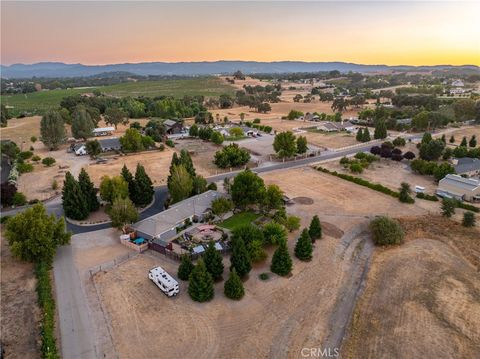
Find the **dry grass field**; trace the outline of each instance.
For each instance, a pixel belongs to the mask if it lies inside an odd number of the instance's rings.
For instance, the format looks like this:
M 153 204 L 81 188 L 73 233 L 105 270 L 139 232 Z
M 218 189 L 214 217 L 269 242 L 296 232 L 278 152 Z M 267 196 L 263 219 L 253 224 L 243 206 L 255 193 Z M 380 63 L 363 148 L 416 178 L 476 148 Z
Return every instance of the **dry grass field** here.
M 161 352 L 163 357 L 202 358 L 224 358 L 281 357 L 298 358 L 302 347 L 319 345 L 328 332 L 328 316 L 336 299 L 336 294 L 344 277 L 343 262 L 334 254 L 338 239 L 326 237 L 318 244 L 312 262 L 305 263 L 294 260 L 294 268 L 291 278 L 282 278 L 274 275 L 267 281 L 261 281 L 257 275 L 268 270 L 270 260 L 254 267 L 245 286 L 246 296 L 238 302 L 227 299 L 223 294 L 223 282 L 215 284 L 215 298 L 209 303 L 195 303 L 188 296 L 186 282 L 180 282 L 181 294 L 175 298 L 166 298 L 156 286 L 148 280 L 146 274 L 150 268 L 160 265 L 176 277 L 178 263 L 148 254 L 142 255 L 110 271 L 99 273 L 93 278 L 106 312 L 107 321 L 111 327 L 116 355 L 123 358 L 154 358 Z M 168 330 L 161 330 L 163 325 L 168 325 Z M 230 265 L 225 257 L 226 268 Z M 272 250 L 268 250 L 271 259 Z
M 408 205 L 400 203 L 397 199 L 327 174 L 322 173 L 309 167 L 271 172 L 261 175 L 267 184 L 277 184 L 289 198 L 306 197 L 313 199 L 313 204 L 307 206 L 299 207 L 297 215 L 303 218 L 309 218 L 314 214 L 318 214 L 320 218 L 329 221 L 342 229 L 350 222 L 350 218 L 362 218 L 385 214 L 396 217 L 408 214 L 425 214 L 425 210 L 416 204 Z
M 343 358 L 410 358 L 420 356 L 430 358 L 473 358 L 478 356 L 480 345 L 480 283 L 478 272 L 480 265 L 478 261 L 480 232 L 476 229 L 466 229 L 457 223 L 438 217 L 430 217 L 411 218 L 401 221 L 406 230 L 407 243 L 399 247 L 394 247 L 377 252 L 374 258 L 364 294 L 356 309 L 349 339 L 343 349 Z
M 10 250 L 2 230 L 0 234 L 1 256 L 1 278 L 0 283 L 1 311 L 1 329 L 0 327 L 2 349 L 6 351 L 4 358 L 15 359 L 13 358 L 29 359 L 40 358 L 39 334 L 40 316 L 40 310 L 37 305 L 36 282 L 33 265 L 29 263 L 22 262 L 12 257 Z
M 204 358 L 232 357 L 239 358 L 264 357 L 278 357 L 299 358 L 302 347 L 319 347 L 334 330 L 329 320 L 339 304 L 338 299 L 344 295 L 349 280 L 358 273 L 352 269 L 356 249 L 350 249 L 349 255 L 345 254 L 343 237 L 372 215 L 389 211 L 400 215 L 408 213 L 425 213 L 420 208 L 404 206 L 391 198 L 347 182 L 343 182 L 308 168 L 280 171 L 262 175 L 266 182 L 278 184 L 295 203 L 287 208 L 288 212 L 302 217 L 302 227 L 307 225 L 313 214 L 318 214 L 323 224 L 325 237 L 315 244 L 314 259 L 306 264 L 294 259 L 294 268 L 291 277 L 281 278 L 272 274 L 270 280 L 262 281 L 257 276 L 263 272 L 268 272 L 273 248 L 268 249 L 269 258 L 266 262 L 255 265 L 245 284 L 246 296 L 239 302 L 228 300 L 223 296 L 223 282 L 215 284 L 215 297 L 210 303 L 193 303 L 186 292 L 187 284 L 181 281 L 181 294 L 175 298 L 167 298 L 147 279 L 146 272 L 153 267 L 161 264 L 169 273 L 176 275 L 178 263 L 150 253 L 141 255 L 113 269 L 95 274 L 94 281 L 105 310 L 105 318 L 111 330 L 116 355 L 125 358 L 149 358 L 161 352 L 166 357 L 174 356 Z M 298 232 L 289 235 L 289 248 L 292 252 Z M 159 329 L 159 322 L 168 325 L 168 331 Z M 228 269 L 228 257 L 223 261 Z
M 387 159 L 381 159 L 378 161 L 374 162 L 360 174 L 353 174 L 349 169 L 345 169 L 339 162 L 339 160 L 323 163 L 320 165 L 330 170 L 363 178 L 372 182 L 379 183 L 393 190 L 397 190 L 403 182 L 409 183 L 412 189 L 417 185 L 425 187 L 427 194 L 434 194 L 438 186 L 435 182 L 433 176 L 425 176 L 413 173 L 410 169 L 409 164 L 407 161 L 398 162 Z

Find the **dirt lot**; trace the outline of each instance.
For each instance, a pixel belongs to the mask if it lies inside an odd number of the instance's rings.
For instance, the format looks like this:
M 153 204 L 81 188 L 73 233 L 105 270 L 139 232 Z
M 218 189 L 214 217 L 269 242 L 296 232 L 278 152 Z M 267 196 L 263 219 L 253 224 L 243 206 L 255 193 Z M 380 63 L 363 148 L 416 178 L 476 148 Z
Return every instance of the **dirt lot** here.
M 36 282 L 33 265 L 28 263 L 21 262 L 13 258 L 11 254 L 2 230 L 0 234 L 1 256 L 1 278 L 0 282 L 1 300 L 1 341 L 2 347 L 5 351 L 5 358 L 40 358 L 40 339 L 39 334 L 40 314 L 40 310 L 37 305 Z
M 92 162 L 85 167 L 95 185 L 99 185 L 102 177 L 106 175 L 111 176 L 115 176 L 119 175 L 124 164 L 128 167 L 131 172 L 135 173 L 137 162 L 144 166 L 154 185 L 160 185 L 165 184 L 168 175 L 168 171 L 174 150 L 168 147 L 163 151 L 156 150 L 127 155 L 103 156 L 108 162 L 99 164 Z
M 314 204 L 299 207 L 297 213 L 300 217 L 309 219 L 313 214 L 318 214 L 320 218 L 332 223 L 342 229 L 349 224 L 351 218 L 362 218 L 386 213 L 393 217 L 404 215 L 409 213 L 424 214 L 425 210 L 416 204 L 408 205 L 400 203 L 397 199 L 327 174 L 322 173 L 309 167 L 293 169 L 272 172 L 260 175 L 267 184 L 275 183 L 291 198 L 302 196 L 312 198 Z
M 394 161 L 387 159 L 381 159 L 378 161 L 374 162 L 360 174 L 353 174 L 357 177 L 360 177 L 368 180 L 372 182 L 379 183 L 393 190 L 397 190 L 403 182 L 409 183 L 412 189 L 417 185 L 425 187 L 427 194 L 434 194 L 438 186 L 435 182 L 432 176 L 424 176 L 413 173 L 410 169 L 409 163 L 405 160 L 400 162 Z M 333 171 L 353 175 L 349 169 L 345 169 L 339 162 L 339 160 L 322 163 L 321 166 Z
M 160 351 L 164 357 L 207 358 L 233 357 L 240 358 L 265 357 L 298 357 L 303 345 L 318 345 L 328 329 L 326 318 L 334 302 L 339 279 L 342 275 L 340 263 L 334 254 L 335 239 L 327 238 L 319 243 L 315 252 L 316 259 L 309 263 L 295 262 L 292 278 L 282 278 L 275 276 L 265 282 L 258 279 L 259 274 L 268 270 L 268 263 L 255 267 L 245 285 L 246 295 L 240 302 L 231 301 L 223 296 L 223 282 L 215 284 L 215 297 L 211 303 L 193 303 L 186 292 L 186 283 L 181 283 L 181 294 L 174 299 L 166 298 L 146 277 L 147 270 L 159 264 L 172 274 L 176 274 L 178 263 L 172 263 L 162 257 L 142 255 L 110 271 L 96 275 L 95 282 L 107 312 L 107 317 L 112 329 L 112 335 L 116 353 L 121 358 L 149 358 L 157 356 Z M 168 323 L 169 329 L 159 334 L 158 323 Z M 305 295 L 298 295 L 299 291 Z
M 313 214 L 319 214 L 324 227 L 325 238 L 316 243 L 313 261 L 305 263 L 294 260 L 294 268 L 291 278 L 281 278 L 274 275 L 265 283 L 257 278 L 260 273 L 269 271 L 270 260 L 255 266 L 245 284 L 246 296 L 239 303 L 226 299 L 223 294 L 223 282 L 215 284 L 215 297 L 212 302 L 203 304 L 192 302 L 188 296 L 185 283 L 181 283 L 181 294 L 173 299 L 165 297 L 146 277 L 147 270 L 159 264 L 175 276 L 179 264 L 151 253 L 143 254 L 111 270 L 98 273 L 94 278 L 112 335 L 116 355 L 127 358 L 149 358 L 161 351 L 166 358 L 172 356 L 206 358 L 233 356 L 237 358 L 266 357 L 280 357 L 299 358 L 302 347 L 319 347 L 334 330 L 330 321 L 339 298 L 345 294 L 345 283 L 362 271 L 352 271 L 355 254 L 365 244 L 359 243 L 346 254 L 344 236 L 371 215 L 388 211 L 394 214 L 423 213 L 421 208 L 407 207 L 388 197 L 320 173 L 309 168 L 271 172 L 263 176 L 267 183 L 277 183 L 295 203 L 287 208 L 288 212 L 301 216 L 303 226 L 307 225 Z M 289 235 L 289 248 L 292 253 L 298 232 Z M 170 329 L 159 334 L 158 323 L 168 323 Z M 270 259 L 273 249 L 268 249 Z M 229 263 L 225 257 L 226 269 Z
M 473 358 L 478 356 L 480 345 L 480 282 L 478 274 L 479 263 L 477 258 L 476 267 L 456 249 L 463 246 L 466 251 L 473 250 L 478 257 L 480 232 L 474 229 L 466 229 L 455 223 L 440 217 L 425 217 L 420 219 L 414 218 L 407 220 L 407 243 L 401 246 L 379 251 L 375 255 L 364 295 L 357 306 L 349 340 L 343 348 L 343 356 L 349 358 L 411 358 L 421 356 L 431 358 Z
M 222 148 L 222 146 L 218 146 L 210 142 L 204 141 L 197 139 L 180 139 L 175 141 L 175 149 L 179 151 L 184 149 L 190 152 L 192 160 L 196 169 L 197 173 L 205 177 L 214 175 L 220 170 L 213 162 L 214 156 L 216 152 Z
M 450 144 L 449 140 L 452 134 L 454 136 L 455 140 L 454 144 L 459 145 L 465 135 L 467 138 L 467 142 L 469 141 L 472 136 L 472 135 L 476 135 L 477 139 L 477 143 L 479 142 L 480 138 L 480 126 L 472 126 L 472 127 L 456 129 L 449 129 L 450 131 L 446 134 L 447 144 Z

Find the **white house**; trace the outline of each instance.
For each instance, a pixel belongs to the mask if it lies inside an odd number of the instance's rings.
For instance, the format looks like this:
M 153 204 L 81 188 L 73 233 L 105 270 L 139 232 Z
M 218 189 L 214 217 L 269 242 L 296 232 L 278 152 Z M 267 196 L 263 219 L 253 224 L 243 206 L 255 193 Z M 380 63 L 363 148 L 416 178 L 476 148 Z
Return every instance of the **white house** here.
M 87 152 L 85 144 L 78 144 L 73 147 L 73 149 L 74 153 L 78 156 L 87 155 Z

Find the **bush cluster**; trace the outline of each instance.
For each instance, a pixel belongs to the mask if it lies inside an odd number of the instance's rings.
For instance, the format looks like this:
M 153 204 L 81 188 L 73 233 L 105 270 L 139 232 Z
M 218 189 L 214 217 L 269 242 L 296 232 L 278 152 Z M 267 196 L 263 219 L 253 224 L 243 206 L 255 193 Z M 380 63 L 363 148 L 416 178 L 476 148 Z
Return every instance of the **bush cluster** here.
M 423 193 L 417 193 L 416 196 L 417 198 L 431 201 L 435 201 L 435 202 L 439 201 L 438 197 L 434 195 L 431 195 Z
M 270 126 L 259 125 L 254 123 L 252 124 L 252 128 L 253 128 L 257 129 L 266 133 L 271 133 L 272 129 L 272 127 Z
M 57 350 L 55 332 L 55 302 L 52 293 L 52 287 L 49 270 L 49 266 L 45 262 L 41 262 L 36 265 L 35 272 L 37 279 L 37 288 L 36 286 L 39 306 L 43 313 L 41 327 L 41 340 L 42 338 L 41 350 L 43 358 L 60 358 Z
M 441 180 L 443 178 L 448 174 L 455 173 L 455 170 L 453 166 L 446 162 L 438 164 L 434 162 L 420 159 L 416 159 L 411 162 L 411 167 L 413 171 L 422 175 L 430 175 L 434 176 L 437 181 Z

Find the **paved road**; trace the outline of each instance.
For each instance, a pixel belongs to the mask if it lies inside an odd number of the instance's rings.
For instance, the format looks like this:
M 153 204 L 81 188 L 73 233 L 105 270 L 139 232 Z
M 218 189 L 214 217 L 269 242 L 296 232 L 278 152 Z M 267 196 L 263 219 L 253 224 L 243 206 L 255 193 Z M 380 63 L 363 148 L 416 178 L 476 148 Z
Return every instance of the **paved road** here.
M 56 299 L 59 316 L 59 325 L 61 333 L 61 338 L 62 354 L 63 358 L 95 358 L 97 357 L 93 334 L 94 332 L 87 299 L 82 288 L 82 281 L 73 262 L 72 245 L 59 247 L 54 260 L 54 279 L 56 291 Z

